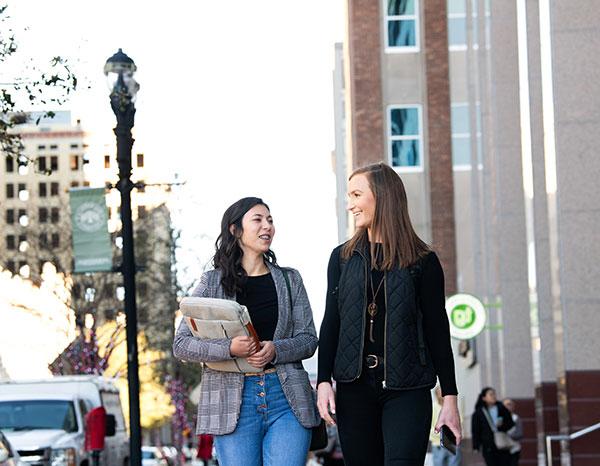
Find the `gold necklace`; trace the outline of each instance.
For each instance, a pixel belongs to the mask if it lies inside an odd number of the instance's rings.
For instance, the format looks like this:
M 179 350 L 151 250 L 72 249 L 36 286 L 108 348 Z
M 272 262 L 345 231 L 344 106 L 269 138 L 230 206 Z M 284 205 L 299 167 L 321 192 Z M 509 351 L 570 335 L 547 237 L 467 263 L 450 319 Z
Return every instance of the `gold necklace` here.
M 385 280 L 385 273 L 380 282 L 375 292 L 374 290 L 373 279 L 371 270 L 370 277 L 370 283 L 372 295 L 372 299 L 370 304 L 368 304 L 367 311 L 370 317 L 369 328 L 369 338 L 371 342 L 375 342 L 373 332 L 374 317 L 377 315 L 378 309 L 376 302 L 376 298 Z

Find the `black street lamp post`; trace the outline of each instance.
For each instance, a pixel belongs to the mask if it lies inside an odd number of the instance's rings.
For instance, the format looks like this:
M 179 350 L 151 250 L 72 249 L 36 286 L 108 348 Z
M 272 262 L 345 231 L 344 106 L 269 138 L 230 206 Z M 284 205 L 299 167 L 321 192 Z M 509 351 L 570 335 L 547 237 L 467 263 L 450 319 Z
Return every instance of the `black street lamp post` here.
M 117 118 L 117 125 L 114 130 L 117 141 L 117 159 L 119 170 L 119 179 L 117 187 L 121 195 L 121 205 L 122 239 L 123 243 L 121 271 L 124 279 L 126 326 L 128 387 L 130 431 L 130 466 L 141 466 L 141 439 L 137 334 L 137 319 L 135 281 L 135 268 L 131 198 L 131 191 L 134 186 L 131 180 L 132 162 L 132 146 L 134 141 L 131 131 L 134 125 L 135 107 L 135 97 L 140 85 L 132 78 L 136 68 L 135 62 L 120 50 L 106 61 L 104 72 L 109 78 L 111 107 Z

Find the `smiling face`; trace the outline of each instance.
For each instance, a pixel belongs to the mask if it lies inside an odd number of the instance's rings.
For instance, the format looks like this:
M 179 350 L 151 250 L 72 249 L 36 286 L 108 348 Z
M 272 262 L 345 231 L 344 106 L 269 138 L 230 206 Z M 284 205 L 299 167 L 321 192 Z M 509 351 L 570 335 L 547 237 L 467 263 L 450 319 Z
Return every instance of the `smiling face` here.
M 371 189 L 366 175 L 362 174 L 358 174 L 349 179 L 348 194 L 349 198 L 347 208 L 353 215 L 356 227 L 371 229 L 375 215 L 376 202 L 375 197 Z
M 242 219 L 242 233 L 239 239 L 239 245 L 245 254 L 254 254 L 261 255 L 265 253 L 269 250 L 275 233 L 275 229 L 270 212 L 265 205 L 257 205 L 246 212 Z

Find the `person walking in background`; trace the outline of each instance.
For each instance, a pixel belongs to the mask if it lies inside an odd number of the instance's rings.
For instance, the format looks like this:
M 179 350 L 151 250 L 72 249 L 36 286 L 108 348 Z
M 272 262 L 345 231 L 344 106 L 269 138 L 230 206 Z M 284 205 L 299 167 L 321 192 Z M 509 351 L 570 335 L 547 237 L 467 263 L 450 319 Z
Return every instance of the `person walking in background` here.
M 337 414 L 337 423 L 345 464 L 349 466 L 371 466 L 384 465 L 423 466 L 427 448 L 432 415 L 431 390 L 439 377 L 443 395 L 443 405 L 435 427 L 436 433 L 444 423 L 452 430 L 460 443 L 461 434 L 454 366 L 445 301 L 443 270 L 437 256 L 416 234 L 410 221 L 406 193 L 401 179 L 394 169 L 383 163 L 376 163 L 357 170 L 350 176 L 348 188 L 349 201 L 348 208 L 355 220 L 356 232 L 350 240 L 334 249 L 329 260 L 326 308 L 320 331 L 318 370 L 318 406 L 321 416 L 330 424 L 334 424 L 333 413 Z M 332 376 L 336 380 L 337 395 L 332 390 Z
M 202 363 L 243 358 L 260 372 L 245 373 L 223 372 L 204 367 L 201 384 L 197 423 L 197 434 L 214 434 L 218 461 L 221 466 L 305 466 L 311 438 L 311 429 L 320 422 L 314 401 L 312 388 L 301 361 L 314 355 L 318 342 L 309 301 L 299 271 L 279 267 L 271 247 L 275 229 L 269 208 L 260 198 L 249 197 L 237 201 L 224 212 L 213 261 L 215 269 L 204 273 L 192 296 L 235 300 L 246 306 L 260 340 L 260 347 L 249 337 L 235 337 L 231 339 L 202 339 L 193 336 L 184 320 L 179 326 L 173 342 L 174 356 L 182 360 Z
M 461 466 L 462 462 L 462 455 L 460 446 L 457 446 L 456 455 L 454 455 L 441 446 L 439 434 L 435 432 L 435 423 L 443 404 L 443 399 L 441 389 L 438 384 L 432 392 L 433 404 L 433 415 L 430 436 L 430 441 L 432 448 L 433 466 Z
M 201 461 L 203 466 L 210 466 L 210 463 L 213 457 L 212 451 L 213 449 L 213 436 L 209 434 L 202 434 L 198 436 L 198 442 L 197 453 L 196 458 Z
M 506 398 L 503 400 L 503 404 L 508 410 L 510 412 L 515 425 L 507 432 L 511 438 L 515 441 L 515 445 L 511 448 L 510 453 L 510 466 L 518 466 L 520 458 L 521 446 L 520 441 L 523 437 L 523 426 L 521 418 L 515 412 L 515 403 L 511 398 Z
M 495 389 L 486 386 L 480 393 L 475 406 L 475 410 L 472 416 L 472 435 L 473 449 L 481 452 L 487 466 L 510 466 L 510 454 L 509 449 L 498 449 L 495 443 L 494 434 L 496 431 L 503 432 L 507 432 L 515 425 L 510 412 L 505 408 L 503 404 L 497 401 Z

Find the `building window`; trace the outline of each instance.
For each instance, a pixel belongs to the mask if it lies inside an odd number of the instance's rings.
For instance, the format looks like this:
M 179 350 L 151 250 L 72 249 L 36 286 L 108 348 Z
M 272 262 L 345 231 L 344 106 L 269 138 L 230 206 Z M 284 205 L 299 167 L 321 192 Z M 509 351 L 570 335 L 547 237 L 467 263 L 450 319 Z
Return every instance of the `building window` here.
M 37 146 L 38 150 L 45 150 L 46 148 L 46 146 L 44 145 L 39 145 Z
M 79 147 L 79 144 L 71 144 L 70 147 L 71 149 L 75 149 Z
M 60 241 L 59 234 L 57 233 L 52 233 L 51 237 L 52 243 L 52 248 L 59 248 L 60 246 Z
M 52 208 L 51 211 L 51 223 L 55 224 L 59 222 L 59 209 L 57 208 Z
M 77 171 L 79 168 L 79 156 L 77 155 L 71 155 L 70 158 L 70 167 L 72 171 Z
M 16 272 L 16 266 L 15 261 L 11 260 L 10 260 L 6 262 L 6 268 L 13 274 L 17 273 Z
M 26 235 L 22 234 L 23 235 L 19 235 L 18 239 L 19 247 L 19 251 L 22 252 L 26 252 L 28 248 L 27 238 Z
M 138 211 L 138 218 L 141 219 L 145 218 L 147 215 L 147 211 L 145 206 L 140 205 L 137 209 Z
M 58 196 L 59 192 L 59 183 L 57 182 L 52 182 L 51 185 L 51 196 Z
M 56 150 L 58 149 L 58 145 L 50 145 L 50 149 L 52 150 Z
M 42 172 L 46 172 L 47 168 L 46 161 L 46 157 L 39 157 L 37 158 L 38 166 L 38 171 Z
M 58 156 L 51 156 L 50 159 L 50 170 L 53 171 L 57 171 L 58 169 Z
M 88 181 L 83 181 L 83 187 L 88 187 L 90 186 L 90 182 Z
M 137 184 L 137 192 L 140 193 L 144 193 L 146 185 L 144 180 L 139 180 Z
M 104 155 L 104 168 L 110 168 L 110 156 L 108 155 Z
M 142 153 L 138 153 L 136 157 L 137 159 L 137 167 L 144 167 L 144 154 Z
M 9 199 L 11 199 L 15 197 L 14 185 L 12 183 L 8 183 L 7 185 L 6 183 L 6 197 Z
M 419 50 L 418 0 L 384 0 L 385 16 L 385 20 L 386 50 L 392 52 L 411 52 Z
M 19 224 L 24 227 L 28 227 L 29 223 L 27 212 L 25 209 L 19 209 L 18 212 L 18 216 Z
M 73 188 L 79 187 L 79 182 L 77 181 L 72 181 L 70 185 Z
M 6 246 L 7 250 L 15 250 L 16 248 L 16 239 L 14 235 L 7 235 L 6 238 Z
M 45 249 L 49 248 L 48 247 L 48 237 L 47 233 L 41 233 L 39 236 L 39 247 Z
M 423 168 L 422 156 L 421 111 L 420 106 L 393 106 L 388 108 L 388 150 L 390 163 L 393 167 L 411 170 Z
M 6 162 L 5 160 L 6 166 L 6 172 L 10 173 L 14 172 L 14 158 L 11 156 L 5 156 L 6 158 Z
M 18 173 L 23 176 L 28 174 L 29 172 L 29 163 L 28 159 L 24 156 L 19 156 L 18 159 Z
M 450 51 L 466 50 L 467 46 L 467 7 L 466 0 L 448 0 L 448 42 Z M 477 11 L 475 2 L 473 2 L 471 27 L 473 46 L 475 50 L 478 46 L 478 35 L 479 29 L 477 19 Z M 485 7 L 486 29 L 488 28 L 490 16 L 487 5 Z
M 15 222 L 15 210 L 13 209 L 7 209 L 6 212 L 6 223 L 9 224 L 14 224 Z
M 454 168 L 471 168 L 471 148 L 472 140 L 470 128 L 470 120 L 469 107 L 468 103 L 454 103 L 451 107 L 452 148 L 452 156 Z M 481 163 L 482 148 L 481 145 L 481 125 L 479 111 L 480 107 L 476 104 L 476 123 L 477 153 L 478 163 Z
M 25 183 L 19 183 L 18 186 L 18 196 L 21 201 L 27 201 L 29 198 L 29 194 Z
M 40 182 L 38 186 L 38 189 L 39 197 L 46 197 L 47 195 L 47 185 L 46 183 Z
M 48 221 L 48 209 L 44 207 L 42 207 L 38 209 L 38 219 L 39 223 L 47 223 Z

